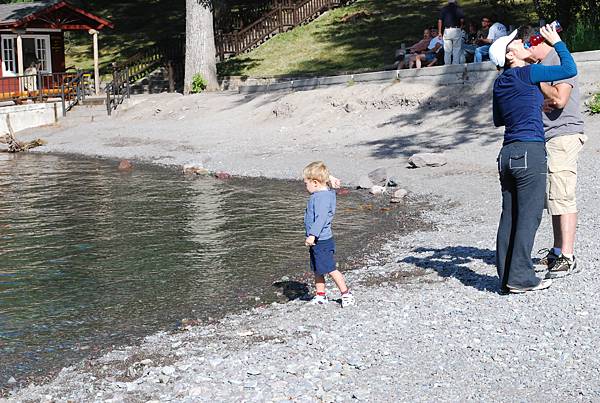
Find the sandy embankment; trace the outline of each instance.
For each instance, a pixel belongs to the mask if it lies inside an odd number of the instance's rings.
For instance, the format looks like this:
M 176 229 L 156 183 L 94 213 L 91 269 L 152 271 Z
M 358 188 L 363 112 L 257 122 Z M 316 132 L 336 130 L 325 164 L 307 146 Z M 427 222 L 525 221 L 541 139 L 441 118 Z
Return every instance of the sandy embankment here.
M 298 178 L 303 165 L 312 160 L 325 159 L 336 174 L 349 183 L 375 167 L 386 166 L 402 186 L 415 193 L 432 195 L 440 204 L 425 217 L 436 223 L 437 231 L 419 233 L 389 241 L 367 266 L 348 274 L 360 304 L 354 309 L 342 310 L 333 304 L 322 310 L 296 302 L 259 309 L 177 334 L 152 336 L 141 346 L 123 349 L 63 371 L 52 384 L 22 390 L 14 400 L 137 401 L 349 401 L 355 398 L 368 401 L 557 400 L 600 400 L 600 359 L 595 352 L 600 341 L 600 313 L 596 296 L 600 281 L 596 274 L 599 195 L 597 166 L 600 117 L 585 117 L 590 140 L 583 152 L 580 167 L 580 219 L 577 255 L 584 272 L 556 282 L 548 291 L 507 297 L 498 295 L 493 261 L 500 202 L 495 159 L 501 143 L 501 131 L 491 126 L 490 82 L 470 87 L 401 84 L 359 85 L 288 94 L 267 94 L 251 97 L 229 94 L 209 94 L 183 98 L 174 95 L 152 98 L 114 119 L 83 126 L 68 126 L 39 130 L 26 135 L 48 139 L 47 151 L 147 160 L 162 164 L 200 162 L 211 171 L 224 170 L 234 174 Z M 407 170 L 406 158 L 416 151 L 444 151 L 450 162 L 444 168 Z M 535 247 L 548 246 L 551 238 L 548 218 L 544 219 Z M 424 270 L 426 274 L 416 283 L 397 282 L 399 273 Z M 593 78 L 586 77 L 584 91 L 592 89 Z

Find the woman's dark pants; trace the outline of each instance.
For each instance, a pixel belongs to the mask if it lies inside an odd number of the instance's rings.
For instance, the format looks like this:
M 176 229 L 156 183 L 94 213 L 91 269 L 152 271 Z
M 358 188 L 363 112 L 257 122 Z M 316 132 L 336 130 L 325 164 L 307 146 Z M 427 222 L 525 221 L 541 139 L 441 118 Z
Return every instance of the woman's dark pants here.
M 512 287 L 529 287 L 537 285 L 540 280 L 535 276 L 531 255 L 536 233 L 540 223 L 543 211 L 545 199 L 547 164 L 545 146 L 545 142 L 514 142 L 503 146 L 498 157 L 498 165 L 502 194 L 502 213 L 497 234 L 496 261 L 501 290 L 505 290 L 508 285 Z

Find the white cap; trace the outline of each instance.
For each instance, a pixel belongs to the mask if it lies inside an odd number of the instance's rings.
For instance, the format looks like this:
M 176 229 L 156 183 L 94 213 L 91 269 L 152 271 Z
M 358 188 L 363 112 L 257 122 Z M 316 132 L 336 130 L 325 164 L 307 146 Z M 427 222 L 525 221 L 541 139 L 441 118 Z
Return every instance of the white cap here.
M 458 1 L 456 0 L 448 0 L 448 3 L 455 3 Z
M 499 38 L 490 46 L 489 51 L 489 58 L 495 65 L 499 67 L 503 67 L 505 63 L 507 48 L 508 44 L 516 37 L 518 29 L 515 29 L 511 34 Z

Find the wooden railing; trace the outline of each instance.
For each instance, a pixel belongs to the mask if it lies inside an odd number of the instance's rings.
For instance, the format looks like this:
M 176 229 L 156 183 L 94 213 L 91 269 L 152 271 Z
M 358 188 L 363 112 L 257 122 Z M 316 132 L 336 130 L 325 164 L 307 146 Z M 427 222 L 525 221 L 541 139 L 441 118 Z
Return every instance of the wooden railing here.
M 128 79 L 130 84 L 146 77 L 156 69 L 163 67 L 168 70 L 169 84 L 170 90 L 173 91 L 176 83 L 183 82 L 185 50 L 185 41 L 181 38 L 174 38 L 169 44 L 153 46 L 138 53 L 123 62 L 113 65 L 113 71 L 124 71 L 126 68 L 128 72 Z
M 0 78 L 0 101 L 12 101 L 18 104 L 30 99 L 35 102 L 46 102 L 53 99 L 62 103 L 63 115 L 75 105 L 85 98 L 86 92 L 84 76 L 84 72 L 78 71 L 73 73 L 43 73 L 39 72 L 34 75 L 26 75 Z
M 217 53 L 221 60 L 244 52 L 258 45 L 278 33 L 284 32 L 315 18 L 323 12 L 327 10 L 350 2 L 352 0 L 302 0 L 298 1 L 290 0 L 273 1 L 272 9 L 253 23 L 238 31 L 230 33 L 216 32 L 215 37 L 217 48 Z

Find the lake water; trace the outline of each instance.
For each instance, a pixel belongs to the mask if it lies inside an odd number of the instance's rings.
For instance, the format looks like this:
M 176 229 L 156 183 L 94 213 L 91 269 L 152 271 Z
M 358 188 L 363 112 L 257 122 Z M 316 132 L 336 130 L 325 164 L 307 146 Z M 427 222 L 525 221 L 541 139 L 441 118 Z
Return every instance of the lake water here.
M 174 329 L 183 318 L 205 319 L 220 316 L 279 298 L 272 284 L 283 276 L 299 276 L 308 269 L 302 221 L 307 195 L 301 182 L 240 178 L 225 180 L 185 176 L 175 170 L 148 166 L 136 167 L 132 172 L 118 172 L 116 162 L 60 156 L 30 154 L 0 155 L 0 390 L 11 376 L 21 381 L 47 374 L 84 357 L 118 345 L 134 343 L 155 331 Z M 364 192 L 353 191 L 348 195 L 338 197 L 338 210 L 334 224 L 339 253 L 338 260 L 346 267 L 360 255 L 365 241 L 389 231 L 402 232 L 420 225 L 419 213 L 412 207 L 381 208 Z

